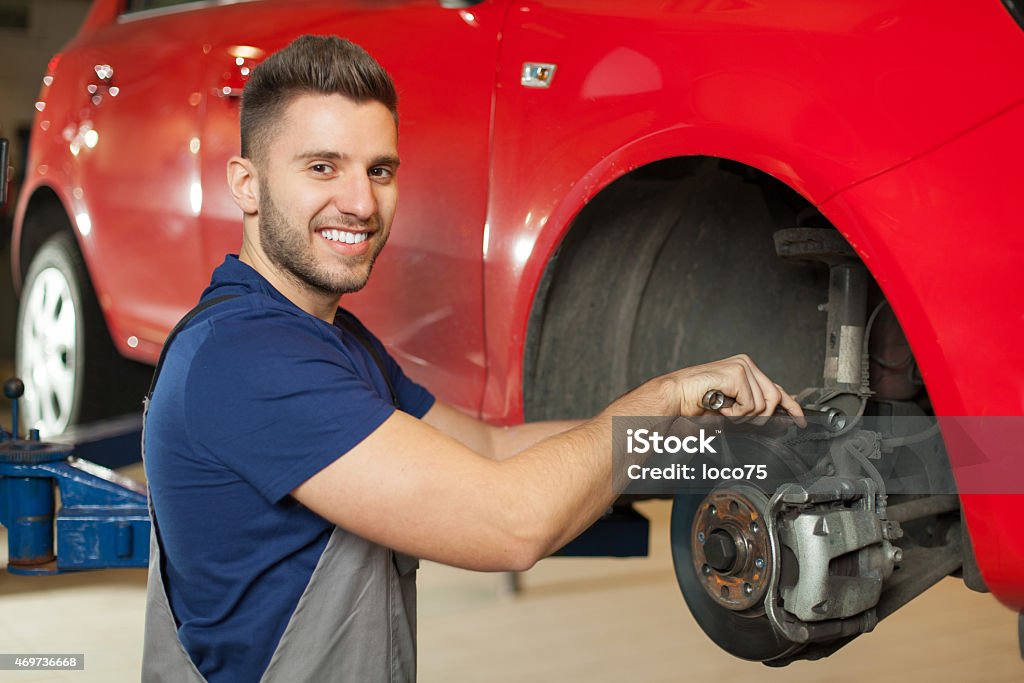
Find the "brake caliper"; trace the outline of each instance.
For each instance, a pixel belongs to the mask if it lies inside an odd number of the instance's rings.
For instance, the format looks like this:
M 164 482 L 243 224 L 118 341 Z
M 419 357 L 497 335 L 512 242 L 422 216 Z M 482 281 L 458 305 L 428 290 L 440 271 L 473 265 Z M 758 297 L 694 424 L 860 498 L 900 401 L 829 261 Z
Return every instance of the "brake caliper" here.
M 829 640 L 871 631 L 878 621 L 875 611 L 883 586 L 902 556 L 902 551 L 891 543 L 902 535 L 899 523 L 885 519 L 884 496 L 880 496 L 875 482 L 867 478 L 822 477 L 807 485 L 792 483 L 780 487 L 768 503 L 765 518 L 769 539 L 770 582 L 766 593 L 765 610 L 774 628 L 787 639 L 800 643 Z

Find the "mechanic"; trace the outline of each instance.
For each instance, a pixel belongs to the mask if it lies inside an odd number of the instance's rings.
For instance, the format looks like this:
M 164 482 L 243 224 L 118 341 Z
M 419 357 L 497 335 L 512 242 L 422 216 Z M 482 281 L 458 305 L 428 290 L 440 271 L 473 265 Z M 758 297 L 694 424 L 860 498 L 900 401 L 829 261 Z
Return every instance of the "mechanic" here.
M 699 415 L 704 392 L 718 388 L 737 400 L 725 415 L 771 415 L 778 405 L 798 416 L 801 408 L 744 355 L 679 371 L 648 381 L 586 422 L 544 422 L 499 429 L 460 413 L 406 377 L 378 340 L 352 315 L 338 306 L 341 296 L 362 289 L 391 229 L 397 198 L 397 95 L 388 73 L 360 47 L 338 38 L 303 36 L 258 66 L 243 92 L 240 155 L 228 161 L 228 184 L 243 217 L 241 252 L 218 267 L 194 314 L 169 337 L 147 403 L 144 452 L 154 518 L 143 665 L 143 681 L 410 681 L 415 679 L 415 572 L 419 557 L 478 571 L 524 571 L 586 529 L 612 504 L 612 416 Z

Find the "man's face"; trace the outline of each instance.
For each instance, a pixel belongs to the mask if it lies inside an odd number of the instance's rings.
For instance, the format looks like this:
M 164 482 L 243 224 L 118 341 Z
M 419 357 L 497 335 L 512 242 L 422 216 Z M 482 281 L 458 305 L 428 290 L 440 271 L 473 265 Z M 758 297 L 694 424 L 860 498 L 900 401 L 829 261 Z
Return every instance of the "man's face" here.
M 376 102 L 357 103 L 340 95 L 303 95 L 292 101 L 264 151 L 259 180 L 259 231 L 261 248 L 283 279 L 297 288 L 335 296 L 357 291 L 367 283 L 374 261 L 388 238 L 397 200 L 397 131 L 393 116 L 385 106 Z

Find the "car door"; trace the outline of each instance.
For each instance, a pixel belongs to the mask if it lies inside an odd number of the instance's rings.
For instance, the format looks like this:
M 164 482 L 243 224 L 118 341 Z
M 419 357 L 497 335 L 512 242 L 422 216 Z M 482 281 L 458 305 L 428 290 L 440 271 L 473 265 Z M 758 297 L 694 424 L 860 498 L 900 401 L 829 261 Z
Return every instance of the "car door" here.
M 265 56 L 305 33 L 338 35 L 362 45 L 394 76 L 399 94 L 400 201 L 390 240 L 375 268 L 369 285 L 360 293 L 346 297 L 344 302 L 386 343 L 408 373 L 445 399 L 475 413 L 479 407 L 485 371 L 483 351 L 482 266 L 488 184 L 487 163 L 491 100 L 504 2 L 484 2 L 469 9 L 447 9 L 435 0 L 368 2 L 334 0 L 327 2 L 259 2 L 225 5 L 204 10 L 206 23 L 216 31 L 205 59 L 204 94 L 206 101 L 201 150 L 203 202 L 201 216 L 205 268 L 211 269 L 240 247 L 241 214 L 225 190 L 225 161 L 239 151 L 238 118 L 241 89 L 249 73 Z
M 188 301 L 195 301 L 204 284 L 198 227 L 199 160 L 195 153 L 199 132 L 201 99 L 199 94 L 202 42 L 196 39 L 202 28 L 194 12 L 172 9 L 153 12 L 129 12 L 92 33 L 78 72 L 77 99 L 71 108 L 63 134 L 75 162 L 74 196 L 86 208 L 76 217 L 83 246 L 91 254 L 90 271 L 107 318 L 119 322 L 112 332 L 132 349 L 154 353 Z

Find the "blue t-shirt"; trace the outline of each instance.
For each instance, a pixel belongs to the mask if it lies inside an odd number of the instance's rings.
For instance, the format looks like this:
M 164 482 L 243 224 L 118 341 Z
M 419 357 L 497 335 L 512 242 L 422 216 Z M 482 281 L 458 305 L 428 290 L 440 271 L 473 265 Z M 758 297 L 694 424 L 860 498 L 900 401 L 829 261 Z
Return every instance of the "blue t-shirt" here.
M 216 270 L 202 300 L 228 294 L 239 295 L 211 306 L 190 322 L 171 344 L 150 404 L 145 433 L 145 467 L 160 534 L 169 599 L 179 626 L 179 637 L 201 673 L 210 681 L 258 680 L 266 668 L 333 529 L 333 525 L 295 501 L 289 493 L 371 434 L 394 412 L 387 385 L 371 355 L 353 335 L 304 312 L 277 291 L 252 268 L 230 255 Z M 384 359 L 402 410 L 420 418 L 433 406 L 434 396 L 407 378 L 376 338 L 368 335 Z

